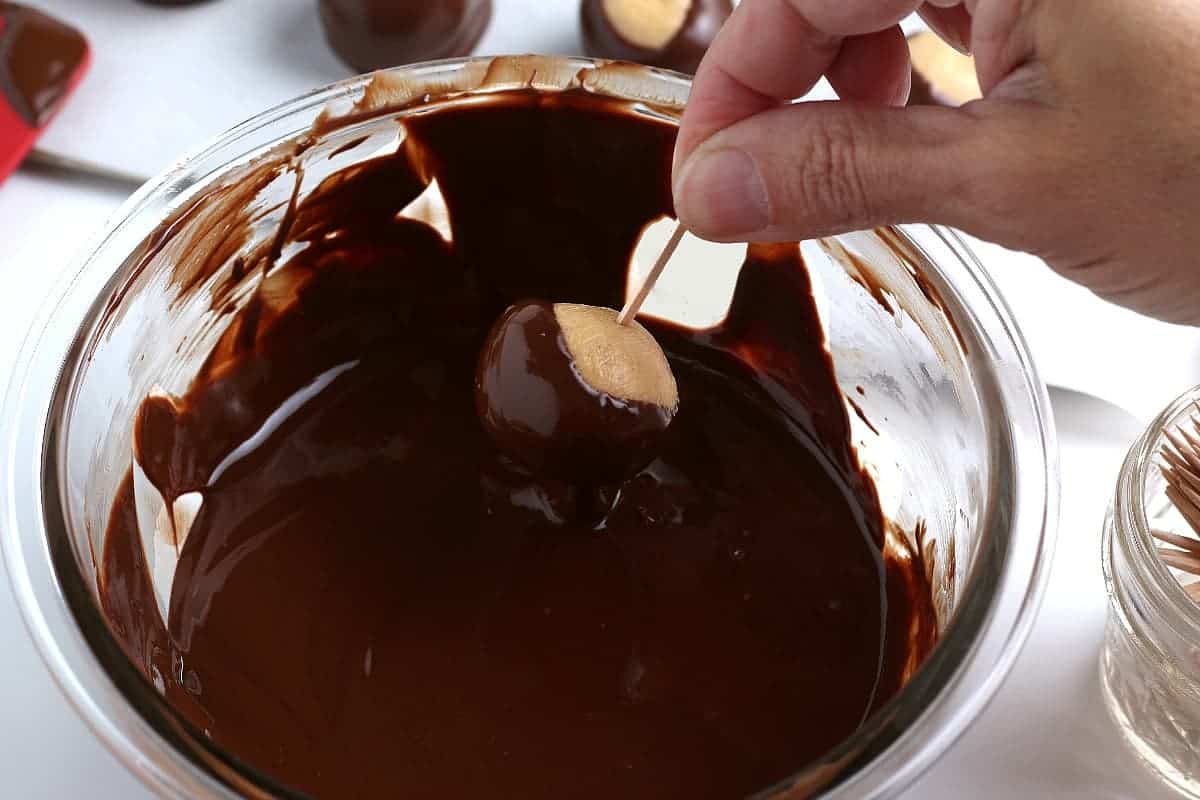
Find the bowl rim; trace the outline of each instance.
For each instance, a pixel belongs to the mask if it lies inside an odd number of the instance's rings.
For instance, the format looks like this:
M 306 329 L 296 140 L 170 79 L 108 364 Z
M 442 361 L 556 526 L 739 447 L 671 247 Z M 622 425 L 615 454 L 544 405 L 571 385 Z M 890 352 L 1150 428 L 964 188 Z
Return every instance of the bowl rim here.
M 146 206 L 187 186 L 202 190 L 239 163 L 227 159 L 197 179 L 192 169 L 255 132 L 361 94 L 373 76 L 361 75 L 320 88 L 266 110 L 218 136 L 147 183 L 120 207 L 53 288 L 22 344 L 4 400 L 0 426 L 5 479 L 0 488 L 0 545 L 24 624 L 60 689 L 98 738 L 134 773 L 164 796 L 296 795 L 210 745 L 170 713 L 167 705 L 123 654 L 82 580 L 64 587 L 61 570 L 79 569 L 66 533 L 59 495 L 57 462 L 63 430 L 56 422 L 77 364 L 112 293 L 127 276 L 129 265 L 96 275 L 97 260 Z M 984 518 L 989 534 L 1013 540 L 989 575 L 971 575 L 961 603 L 934 651 L 899 693 L 832 752 L 761 795 L 784 794 L 833 771 L 837 776 L 826 797 L 873 797 L 895 795 L 932 765 L 994 696 L 1028 636 L 1046 587 L 1056 532 L 1058 496 L 1057 448 L 1048 395 L 1010 312 L 982 265 L 957 233 L 937 226 L 900 226 L 901 232 L 924 229 L 959 262 L 968 290 L 992 317 L 990 335 L 972 312 L 970 326 L 982 338 L 970 358 L 980 359 L 1008 429 L 989 431 L 1011 467 L 1007 486 L 990 486 Z M 494 59 L 470 57 L 393 68 L 382 72 L 395 76 L 440 75 Z M 47 352 L 54 318 L 70 318 L 70 310 L 84 309 L 81 323 L 69 332 L 69 345 Z M 686 92 L 690 78 L 666 70 L 637 66 L 642 75 Z M 594 59 L 553 57 L 552 61 L 586 70 L 607 65 Z M 1012 492 L 1013 508 L 997 509 L 991 501 L 1000 492 Z M 88 612 L 99 620 L 88 635 L 80 621 Z M 104 666 L 117 654 L 127 673 Z M 957 287 L 943 283 L 949 297 L 958 299 Z M 36 382 L 45 374 L 53 375 L 50 387 Z M 970 629 L 974 637 L 954 637 L 953 632 Z

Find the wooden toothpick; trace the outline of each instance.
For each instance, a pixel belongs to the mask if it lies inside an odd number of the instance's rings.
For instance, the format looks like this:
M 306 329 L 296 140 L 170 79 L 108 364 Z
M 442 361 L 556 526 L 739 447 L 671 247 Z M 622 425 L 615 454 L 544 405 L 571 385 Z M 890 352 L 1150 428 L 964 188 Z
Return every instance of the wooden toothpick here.
M 1176 570 L 1200 576 L 1200 415 L 1193 414 L 1188 420 L 1164 431 L 1165 443 L 1159 447 L 1159 469 L 1166 483 L 1165 494 L 1189 526 L 1193 535 L 1152 528 L 1150 533 L 1158 542 L 1156 549 L 1163 562 Z M 1200 580 L 1183 586 L 1193 600 L 1200 604 Z
M 645 277 L 634 296 L 628 301 L 618 315 L 617 322 L 622 325 L 628 324 L 639 312 L 642 305 L 659 278 L 666 265 L 672 256 L 686 231 L 680 222 L 676 227 L 651 270 Z

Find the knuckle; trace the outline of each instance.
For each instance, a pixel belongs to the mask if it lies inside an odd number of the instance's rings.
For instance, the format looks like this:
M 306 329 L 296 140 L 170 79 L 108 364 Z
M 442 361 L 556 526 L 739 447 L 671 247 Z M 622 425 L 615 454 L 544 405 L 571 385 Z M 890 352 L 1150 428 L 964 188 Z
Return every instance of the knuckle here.
M 838 119 L 824 119 L 813 125 L 801 135 L 802 148 L 794 162 L 795 173 L 789 183 L 791 207 L 803 214 L 818 217 L 832 228 L 851 227 L 870 217 L 869 201 L 863 169 L 863 144 L 853 125 Z

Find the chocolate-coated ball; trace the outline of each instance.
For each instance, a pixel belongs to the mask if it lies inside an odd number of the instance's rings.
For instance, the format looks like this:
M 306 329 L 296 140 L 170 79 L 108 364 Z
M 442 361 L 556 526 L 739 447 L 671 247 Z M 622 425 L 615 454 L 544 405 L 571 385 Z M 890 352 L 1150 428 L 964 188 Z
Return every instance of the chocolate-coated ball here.
M 356 70 L 364 72 L 397 65 L 468 55 L 478 42 L 491 19 L 491 0 L 320 0 L 320 14 L 328 43 L 342 60 Z
M 538 475 L 586 486 L 600 486 L 621 482 L 651 460 L 678 407 L 677 388 L 667 359 L 649 332 L 635 322 L 619 325 L 615 311 L 589 306 L 526 301 L 510 307 L 495 324 L 482 349 L 476 376 L 476 407 L 481 424 L 495 443 L 513 460 Z
M 596 57 L 642 63 L 688 73 L 694 73 L 704 54 L 733 9 L 732 0 L 583 0 L 581 14 L 583 41 L 587 54 Z

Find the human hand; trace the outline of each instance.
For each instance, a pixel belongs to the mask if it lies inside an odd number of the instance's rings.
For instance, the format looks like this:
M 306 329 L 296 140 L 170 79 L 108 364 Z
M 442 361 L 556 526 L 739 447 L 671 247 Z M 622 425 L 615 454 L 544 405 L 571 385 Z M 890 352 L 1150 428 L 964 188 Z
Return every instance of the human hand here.
M 1200 49 L 1200 6 L 1183 0 L 860 0 L 743 0 L 709 50 L 696 75 L 676 149 L 675 194 L 678 216 L 695 234 L 721 241 L 764 241 L 808 238 L 893 223 L 930 222 L 949 225 L 1008 247 L 1033 252 L 1062 274 L 1115 302 L 1168 321 L 1200 324 Z M 904 107 L 910 84 L 907 44 L 897 23 L 915 9 L 948 41 L 972 50 L 984 98 L 958 108 Z M 824 73 L 842 101 L 788 104 L 808 91 Z

